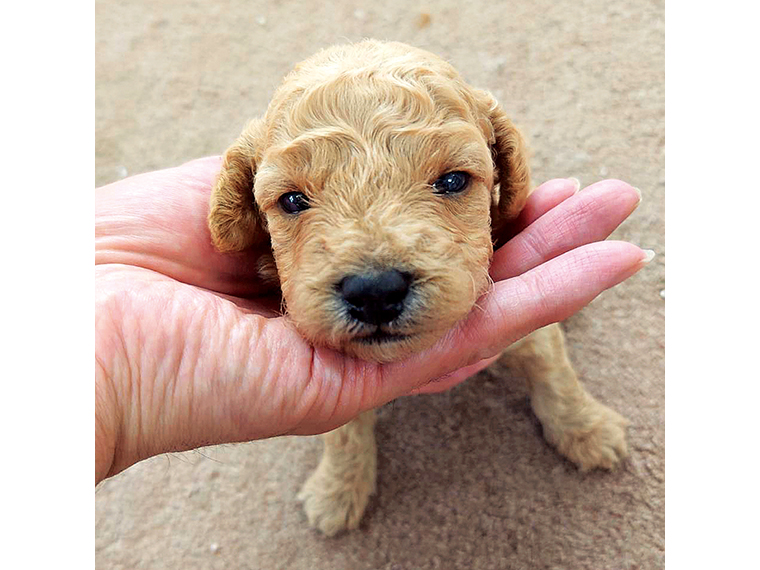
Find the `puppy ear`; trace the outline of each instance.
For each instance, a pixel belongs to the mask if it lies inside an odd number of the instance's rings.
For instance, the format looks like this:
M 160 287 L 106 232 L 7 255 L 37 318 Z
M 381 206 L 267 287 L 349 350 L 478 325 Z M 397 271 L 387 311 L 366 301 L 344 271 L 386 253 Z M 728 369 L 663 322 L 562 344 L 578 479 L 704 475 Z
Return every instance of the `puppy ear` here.
M 509 223 L 517 217 L 523 208 L 530 192 L 530 171 L 528 161 L 528 152 L 523 137 L 491 95 L 485 92 L 488 108 L 487 115 L 491 125 L 493 134 L 491 149 L 495 167 L 494 186 L 492 197 L 491 218 L 492 239 L 496 248 L 509 238 L 507 230 Z
M 269 240 L 263 220 L 254 199 L 253 190 L 256 171 L 256 150 L 261 133 L 263 123 L 259 118 L 250 123 L 242 134 L 225 153 L 222 168 L 211 194 L 208 223 L 213 243 L 220 252 L 237 252 L 252 248 Z

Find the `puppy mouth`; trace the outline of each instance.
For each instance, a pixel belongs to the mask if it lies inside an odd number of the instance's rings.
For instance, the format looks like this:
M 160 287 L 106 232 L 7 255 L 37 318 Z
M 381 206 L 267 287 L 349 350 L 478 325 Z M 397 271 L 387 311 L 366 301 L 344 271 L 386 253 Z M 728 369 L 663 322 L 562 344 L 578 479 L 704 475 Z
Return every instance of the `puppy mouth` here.
M 396 334 L 384 331 L 378 328 L 371 334 L 359 337 L 356 337 L 352 340 L 360 344 L 370 345 L 375 344 L 387 344 L 402 341 L 411 338 L 411 335 L 405 334 Z

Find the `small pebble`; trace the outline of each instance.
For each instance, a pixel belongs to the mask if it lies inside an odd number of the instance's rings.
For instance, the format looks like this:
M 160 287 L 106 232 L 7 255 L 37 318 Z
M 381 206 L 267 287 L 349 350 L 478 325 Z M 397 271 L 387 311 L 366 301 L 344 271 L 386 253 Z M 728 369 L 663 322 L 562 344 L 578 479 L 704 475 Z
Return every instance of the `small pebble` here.
M 219 552 L 220 548 L 219 544 L 215 543 L 212 543 L 209 548 L 209 549 L 212 554 L 216 554 Z

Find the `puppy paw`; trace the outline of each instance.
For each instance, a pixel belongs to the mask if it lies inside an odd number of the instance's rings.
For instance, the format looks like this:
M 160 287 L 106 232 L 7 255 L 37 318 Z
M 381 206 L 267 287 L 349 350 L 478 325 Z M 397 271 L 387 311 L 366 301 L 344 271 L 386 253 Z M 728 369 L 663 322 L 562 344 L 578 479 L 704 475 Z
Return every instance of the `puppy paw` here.
M 560 453 L 572 461 L 584 472 L 595 468 L 614 469 L 627 454 L 626 429 L 629 422 L 618 413 L 593 400 L 585 410 L 583 416 L 568 425 L 556 426 L 545 431 L 547 439 L 556 446 Z
M 357 528 L 368 503 L 370 496 L 375 492 L 375 480 L 374 473 L 358 473 L 353 477 L 344 478 L 338 477 L 324 469 L 318 468 L 306 482 L 297 497 L 302 503 L 310 525 L 328 536 L 333 536 L 344 530 L 351 530 Z

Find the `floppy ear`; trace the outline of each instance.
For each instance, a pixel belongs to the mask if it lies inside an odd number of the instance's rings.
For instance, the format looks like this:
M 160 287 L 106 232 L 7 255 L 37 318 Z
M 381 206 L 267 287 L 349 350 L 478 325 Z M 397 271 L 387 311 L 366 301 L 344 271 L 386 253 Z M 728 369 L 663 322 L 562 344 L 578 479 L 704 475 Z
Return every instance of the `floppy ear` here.
M 488 118 L 491 124 L 493 135 L 491 142 L 491 149 L 495 167 L 494 186 L 491 209 L 491 223 L 492 237 L 495 247 L 502 245 L 508 238 L 507 231 L 509 223 L 519 215 L 530 193 L 530 173 L 527 148 L 521 134 L 492 96 L 486 92 L 488 107 Z
M 208 223 L 213 243 L 220 252 L 238 252 L 258 246 L 268 242 L 269 238 L 260 213 L 254 200 L 253 189 L 256 171 L 256 149 L 260 140 L 263 123 L 259 118 L 250 123 L 231 147 L 225 152 L 222 168 L 211 194 Z

